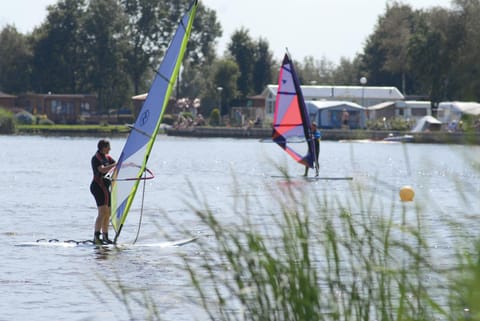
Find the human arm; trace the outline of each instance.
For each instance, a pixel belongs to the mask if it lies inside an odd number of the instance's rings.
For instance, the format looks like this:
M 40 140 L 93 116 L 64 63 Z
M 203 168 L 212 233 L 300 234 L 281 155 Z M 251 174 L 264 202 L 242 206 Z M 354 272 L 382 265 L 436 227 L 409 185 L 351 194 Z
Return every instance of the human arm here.
M 116 162 L 114 162 L 106 165 L 100 164 L 97 168 L 97 169 L 101 174 L 105 174 L 107 173 L 116 166 Z

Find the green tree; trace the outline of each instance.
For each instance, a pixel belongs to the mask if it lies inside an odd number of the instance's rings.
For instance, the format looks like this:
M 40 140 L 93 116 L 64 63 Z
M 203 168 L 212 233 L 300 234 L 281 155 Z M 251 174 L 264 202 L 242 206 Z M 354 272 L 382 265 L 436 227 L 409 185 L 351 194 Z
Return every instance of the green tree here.
M 457 45 L 452 46 L 451 42 L 457 42 L 459 38 L 451 32 L 457 33 L 458 27 L 451 13 L 444 9 L 437 8 L 431 11 L 424 12 L 420 15 L 416 30 L 411 39 L 409 49 L 409 62 L 411 73 L 417 84 L 417 90 L 428 95 L 434 106 L 439 102 L 447 98 L 448 85 L 454 60 L 457 52 Z
M 401 89 L 404 94 L 406 94 L 406 78 L 408 70 L 408 65 L 407 61 L 408 57 L 408 48 L 411 35 L 414 28 L 414 12 L 410 6 L 394 2 L 392 6 L 387 5 L 387 10 L 384 16 L 379 19 L 378 32 L 384 37 L 381 37 L 381 45 L 385 53 L 385 59 L 383 69 L 390 72 L 401 76 Z
M 30 71 L 31 51 L 27 37 L 19 33 L 14 26 L 7 25 L 0 31 L 0 90 L 6 92 L 14 94 L 24 92 L 29 88 Z
M 178 96 L 185 97 L 202 97 L 202 108 L 212 108 L 216 100 L 211 98 L 212 89 L 206 84 L 213 81 L 212 79 L 214 72 L 212 67 L 216 62 L 215 43 L 216 39 L 222 35 L 222 30 L 215 11 L 203 6 L 201 1 L 193 23 L 192 33 L 187 46 L 187 50 L 184 59 L 180 77 L 178 92 Z
M 104 112 L 110 109 L 122 107 L 130 99 L 131 87 L 126 70 L 126 51 L 131 50 L 125 38 L 124 27 L 126 24 L 126 18 L 121 8 L 116 0 L 92 0 L 85 14 L 85 23 L 84 37 L 85 49 L 89 54 L 86 69 L 88 79 L 91 86 L 91 90 L 97 93 L 98 99 L 99 109 Z
M 305 85 L 317 85 L 332 84 L 332 75 L 334 68 L 334 64 L 324 56 L 319 60 L 312 56 L 307 56 L 303 58 L 303 63 L 296 64 L 300 80 L 301 83 Z
M 401 4 L 397 2 L 387 4 L 385 14 L 379 17 L 373 34 L 368 37 L 362 57 L 362 63 L 361 68 L 366 71 L 366 75 L 370 85 L 379 85 L 383 86 L 387 85 L 399 87 L 404 94 L 413 90 L 413 85 L 409 83 L 408 54 L 408 50 L 412 33 L 415 27 L 415 14 L 410 6 Z
M 131 49 L 125 53 L 128 61 L 126 65 L 126 69 L 131 77 L 134 89 L 134 94 L 138 94 L 147 88 L 151 77 L 151 71 L 149 68 L 154 62 L 157 63 L 165 41 L 162 36 L 162 31 L 164 31 L 166 36 L 172 34 L 172 25 L 167 19 L 168 14 L 161 2 L 152 0 L 119 0 L 128 21 L 125 27 L 125 37 L 130 42 Z M 148 77 L 145 77 L 149 70 Z
M 221 106 L 219 106 L 222 115 L 229 114 L 231 101 L 238 96 L 237 87 L 238 80 L 240 77 L 240 70 L 236 62 L 228 58 L 217 61 L 214 67 L 215 69 L 213 76 L 213 80 L 212 84 L 210 88 L 210 92 L 212 96 L 217 96 L 221 102 Z M 219 86 L 223 89 L 218 90 Z
M 132 80 L 135 94 L 145 90 L 149 87 L 152 71 L 156 69 L 175 32 L 180 18 L 191 4 L 192 0 L 171 0 L 167 1 L 147 0 L 119 0 L 128 20 L 126 27 L 125 35 L 129 42 L 132 49 L 126 53 L 128 61 L 127 70 Z M 200 73 L 198 66 L 215 58 L 214 42 L 217 37 L 221 36 L 221 28 L 214 12 L 200 5 L 196 14 L 191 37 L 188 44 L 188 49 L 184 61 L 186 62 L 193 61 L 189 69 L 190 73 Z M 187 81 L 187 77 L 180 77 Z M 180 97 L 186 94 L 181 92 Z
M 475 101 L 480 100 L 480 10 L 480 0 L 454 0 L 454 13 L 458 22 L 459 30 L 463 31 L 460 37 L 461 41 L 458 46 L 458 52 L 455 60 L 454 73 L 455 77 L 454 82 L 459 85 L 457 94 L 455 98 L 462 98 L 462 100 L 471 100 Z
M 228 45 L 228 49 L 229 53 L 233 58 L 238 66 L 240 73 L 237 83 L 238 89 L 238 99 L 244 99 L 248 96 L 255 93 L 253 85 L 253 74 L 255 51 L 255 43 L 250 37 L 248 29 L 242 28 L 232 34 L 231 41 Z
M 34 91 L 41 92 L 53 91 L 59 93 L 74 93 L 82 91 L 84 79 L 81 79 L 81 74 L 84 67 L 86 53 L 83 46 L 80 34 L 82 29 L 82 21 L 85 4 L 84 0 L 63 0 L 52 6 L 48 7 L 48 13 L 46 22 L 41 25 L 33 34 L 34 51 L 33 66 L 33 87 Z
M 188 54 L 187 59 L 191 61 L 194 66 L 199 66 L 200 73 L 204 65 L 207 66 L 211 64 L 216 59 L 215 46 L 215 41 L 222 36 L 222 30 L 221 25 L 219 22 L 215 11 L 206 7 L 200 2 L 194 21 L 192 32 L 187 49 Z
M 264 90 L 265 86 L 271 83 L 273 79 L 273 55 L 269 48 L 268 40 L 260 38 L 256 43 L 255 54 L 255 60 L 253 64 L 253 93 L 258 94 Z
M 340 60 L 339 64 L 332 72 L 332 83 L 342 85 L 353 85 L 357 86 L 359 83 L 359 79 L 364 76 L 364 72 L 362 72 L 360 68 L 361 64 L 361 60 L 360 56 L 356 56 L 353 60 L 343 57 Z

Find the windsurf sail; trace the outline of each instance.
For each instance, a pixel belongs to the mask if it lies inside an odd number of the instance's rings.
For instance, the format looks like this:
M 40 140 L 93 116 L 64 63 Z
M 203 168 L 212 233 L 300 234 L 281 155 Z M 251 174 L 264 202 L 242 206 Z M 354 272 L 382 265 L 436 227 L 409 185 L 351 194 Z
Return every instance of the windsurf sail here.
M 116 234 L 113 242 L 116 243 L 135 196 L 140 180 L 148 178 L 152 176 L 146 167 L 150 153 L 159 129 L 162 117 L 180 69 L 181 64 L 188 42 L 199 0 L 195 0 L 182 18 L 160 66 L 157 71 L 146 99 L 131 130 L 112 175 L 112 193 L 111 222 Z
M 272 139 L 295 160 L 300 163 L 311 168 L 314 168 L 315 148 L 312 136 L 311 124 L 298 78 L 294 68 L 293 63 L 288 54 L 285 54 L 279 73 L 278 86 L 275 105 L 273 126 L 272 131 Z M 298 139 L 304 139 L 306 144 L 292 143 L 294 141 L 298 141 Z

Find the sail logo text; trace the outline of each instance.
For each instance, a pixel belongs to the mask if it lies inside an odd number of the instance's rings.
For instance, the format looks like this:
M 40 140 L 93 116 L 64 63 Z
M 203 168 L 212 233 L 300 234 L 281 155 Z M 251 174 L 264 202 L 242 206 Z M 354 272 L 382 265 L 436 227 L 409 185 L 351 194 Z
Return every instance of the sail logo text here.
M 150 117 L 150 113 L 148 109 L 143 113 L 142 114 L 140 118 L 140 125 L 143 126 L 147 123 Z

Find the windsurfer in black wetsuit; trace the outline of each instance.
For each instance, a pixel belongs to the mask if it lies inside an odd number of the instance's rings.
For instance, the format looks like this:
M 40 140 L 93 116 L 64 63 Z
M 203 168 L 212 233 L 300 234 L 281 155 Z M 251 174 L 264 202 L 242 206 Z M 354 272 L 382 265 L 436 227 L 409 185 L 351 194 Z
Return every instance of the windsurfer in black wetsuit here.
M 110 186 L 110 180 L 104 177 L 116 164 L 115 160 L 108 154 L 110 150 L 110 144 L 108 140 L 103 139 L 98 142 L 98 149 L 94 156 L 92 157 L 91 162 L 93 173 L 93 179 L 90 186 L 90 190 L 94 197 L 98 208 L 98 214 L 95 222 L 94 237 L 94 244 L 112 244 L 113 242 L 109 239 L 108 234 L 111 201 Z M 100 238 L 100 234 L 102 231 L 102 238 Z
M 321 132 L 317 129 L 317 125 L 314 121 L 311 125 L 311 129 L 312 137 L 314 144 L 315 152 L 314 157 L 314 167 L 316 171 L 316 176 L 320 175 L 319 174 L 319 156 L 320 146 Z M 309 165 L 305 166 L 305 171 L 304 176 L 307 177 L 308 175 Z

